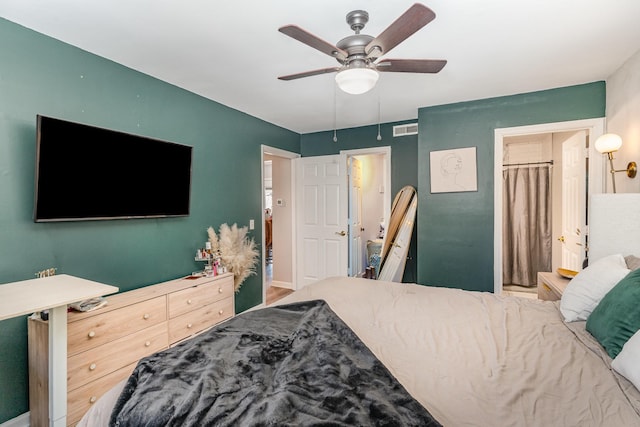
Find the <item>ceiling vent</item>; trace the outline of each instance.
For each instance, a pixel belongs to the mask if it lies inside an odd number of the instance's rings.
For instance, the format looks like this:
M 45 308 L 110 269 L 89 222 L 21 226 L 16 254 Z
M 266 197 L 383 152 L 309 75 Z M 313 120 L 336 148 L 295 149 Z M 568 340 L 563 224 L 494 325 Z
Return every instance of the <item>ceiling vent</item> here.
M 398 137 L 412 135 L 417 135 L 418 133 L 418 123 L 412 123 L 410 124 L 398 125 L 393 127 L 393 137 Z

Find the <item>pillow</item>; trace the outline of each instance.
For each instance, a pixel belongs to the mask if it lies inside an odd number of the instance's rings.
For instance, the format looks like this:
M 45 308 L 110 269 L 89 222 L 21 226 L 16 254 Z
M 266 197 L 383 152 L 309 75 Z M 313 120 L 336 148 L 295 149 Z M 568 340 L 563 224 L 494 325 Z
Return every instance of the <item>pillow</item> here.
M 640 328 L 640 270 L 636 270 L 630 273 L 607 294 L 593 311 L 587 320 L 586 328 L 606 350 L 610 357 L 615 358 L 621 350 L 624 345 Z
M 640 391 L 640 331 L 638 331 L 625 343 L 621 351 L 613 361 L 611 365 L 613 369 L 626 378 Z
M 631 270 L 635 270 L 640 268 L 640 258 L 637 257 L 633 255 L 629 255 L 625 257 L 625 261 L 627 265 L 627 267 Z
M 630 270 L 626 266 L 625 260 L 621 254 L 615 254 L 600 259 L 595 262 L 581 271 L 570 281 L 561 297 L 560 310 L 566 322 L 570 322 L 580 320 L 587 320 L 590 314 L 604 296 L 623 278 L 628 274 Z

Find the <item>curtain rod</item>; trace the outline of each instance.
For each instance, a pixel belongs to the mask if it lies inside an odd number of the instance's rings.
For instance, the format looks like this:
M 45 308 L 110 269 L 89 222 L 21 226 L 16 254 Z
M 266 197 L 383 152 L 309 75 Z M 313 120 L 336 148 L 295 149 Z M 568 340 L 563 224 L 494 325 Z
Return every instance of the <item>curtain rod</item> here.
M 554 163 L 554 161 L 552 160 L 551 161 L 535 162 L 523 163 L 503 164 L 503 167 L 512 166 L 531 165 L 546 164 L 553 165 Z

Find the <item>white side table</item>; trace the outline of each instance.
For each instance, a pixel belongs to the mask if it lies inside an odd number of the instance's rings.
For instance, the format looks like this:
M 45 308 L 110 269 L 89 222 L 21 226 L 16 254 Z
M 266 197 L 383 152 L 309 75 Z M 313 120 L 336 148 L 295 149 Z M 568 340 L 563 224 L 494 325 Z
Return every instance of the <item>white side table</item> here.
M 570 280 L 561 276 L 555 272 L 538 272 L 538 281 L 537 285 L 538 295 L 538 299 L 542 300 L 553 301 L 560 300 L 564 291 Z
M 66 427 L 67 371 L 67 304 L 118 292 L 119 288 L 67 275 L 52 276 L 4 284 L 0 285 L 0 321 L 49 309 L 49 426 Z

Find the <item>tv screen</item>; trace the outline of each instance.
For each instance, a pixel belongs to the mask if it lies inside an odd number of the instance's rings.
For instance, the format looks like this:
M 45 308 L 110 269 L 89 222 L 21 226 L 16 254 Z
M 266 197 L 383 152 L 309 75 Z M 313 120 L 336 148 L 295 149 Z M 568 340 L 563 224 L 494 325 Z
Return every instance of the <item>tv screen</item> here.
M 37 122 L 36 171 L 34 217 L 34 222 L 67 221 L 187 216 L 189 212 L 191 175 L 192 147 L 183 145 L 38 115 Z

